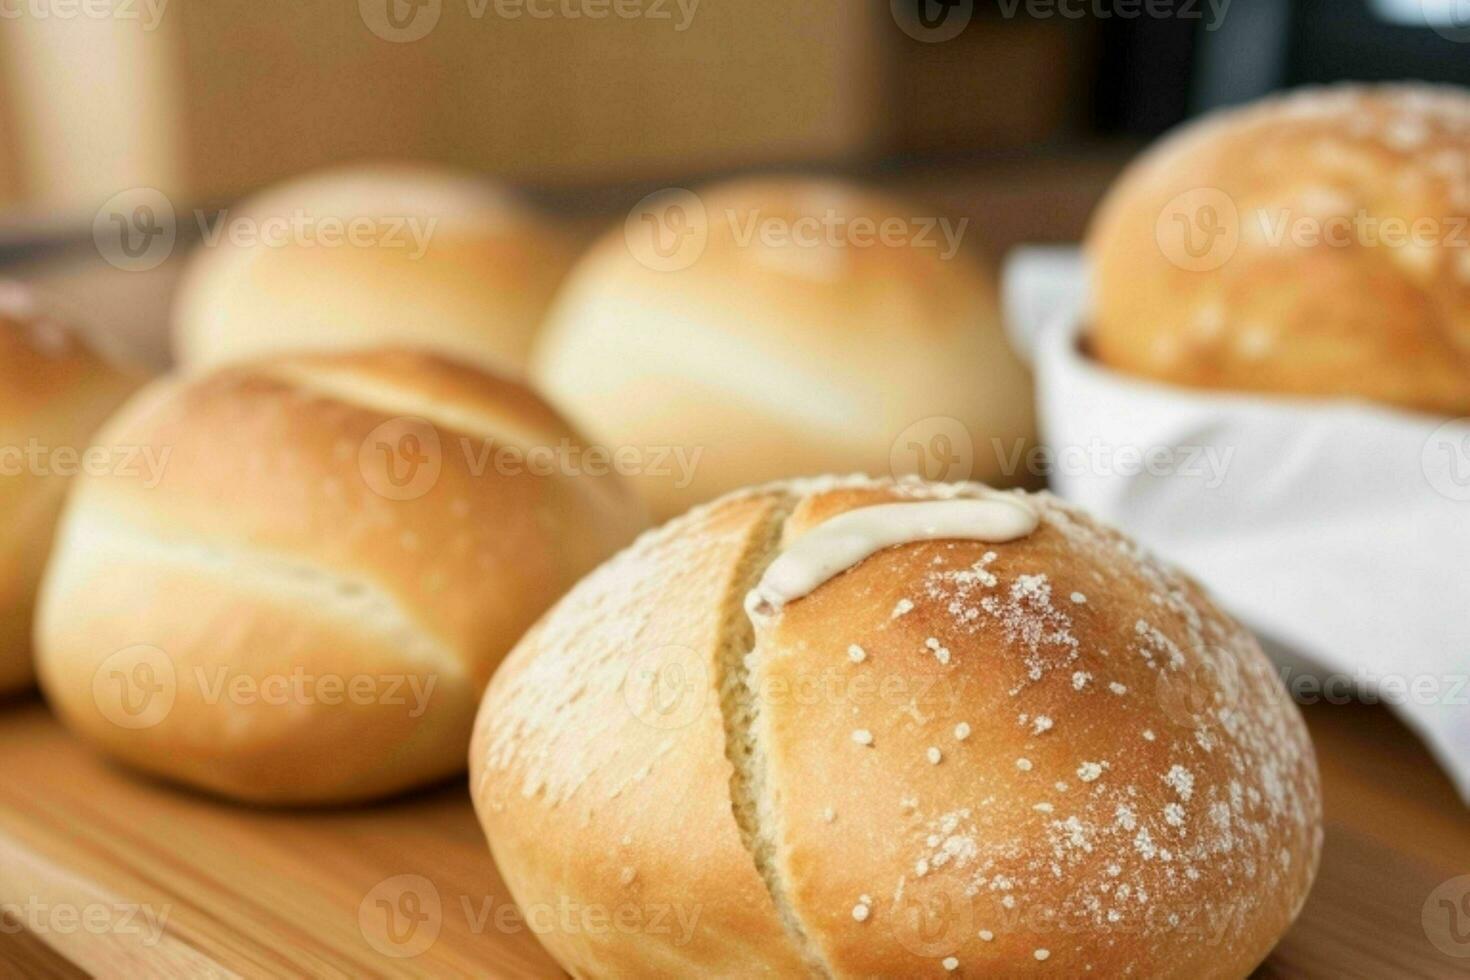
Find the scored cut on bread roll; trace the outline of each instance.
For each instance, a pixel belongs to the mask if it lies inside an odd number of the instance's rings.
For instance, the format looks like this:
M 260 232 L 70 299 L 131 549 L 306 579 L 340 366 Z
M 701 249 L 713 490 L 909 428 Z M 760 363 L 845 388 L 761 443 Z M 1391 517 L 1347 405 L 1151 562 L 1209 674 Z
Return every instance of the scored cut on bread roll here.
M 547 948 L 573 976 L 1055 976 L 1244 977 L 1266 955 L 1304 904 L 1322 846 L 1319 778 L 1305 725 L 1254 639 L 1185 577 L 1051 496 L 1004 493 L 980 486 L 850 478 L 786 482 L 726 496 L 649 533 L 582 581 L 517 646 L 487 689 L 471 749 L 471 792 L 502 876 Z
M 279 353 L 346 350 L 391 346 L 431 350 L 495 370 L 521 372 L 548 304 L 573 257 L 569 243 L 542 217 L 494 184 L 462 171 L 419 164 L 361 164 L 309 174 L 270 188 L 224 211 L 191 258 L 174 307 L 176 357 L 185 368 L 206 368 Z
M 0 554 L 0 695 L 26 688 L 34 681 L 31 635 L 36 594 L 70 477 L 85 469 L 125 465 L 127 460 L 88 453 L 91 434 L 142 380 L 141 376 L 101 355 L 74 327 L 51 314 L 27 288 L 16 283 L 0 282 L 0 390 L 5 394 L 0 409 L 0 523 L 4 528 Z
M 991 271 L 963 243 L 968 224 L 877 192 L 830 179 L 772 177 L 651 196 L 586 255 L 569 276 L 533 354 L 532 375 L 548 396 L 593 436 L 610 444 L 684 453 L 691 465 L 640 475 L 640 487 L 660 518 L 742 486 L 812 472 L 858 471 L 1019 482 L 1027 475 L 1004 471 L 1006 458 L 1019 458 L 1033 435 L 1031 381 L 1004 338 Z
M 116 474 L 83 477 L 74 486 L 42 590 L 37 637 L 42 686 L 62 719 L 83 738 L 135 767 L 229 797 L 269 803 L 331 803 L 379 796 L 461 772 L 475 707 L 493 668 L 535 618 L 586 571 L 631 539 L 644 524 L 642 505 L 605 465 L 578 455 L 578 435 L 527 387 L 420 351 L 290 356 L 156 383 L 121 410 L 98 437 L 101 445 L 139 447 L 160 461 L 150 480 Z
M 1087 237 L 1092 296 L 1088 336 L 1097 359 L 1120 370 L 1182 385 L 1307 396 L 1364 398 L 1404 408 L 1451 415 L 1470 414 L 1470 95 L 1463 89 L 1416 84 L 1310 88 L 1209 116 L 1181 128 L 1131 165 L 1097 210 Z

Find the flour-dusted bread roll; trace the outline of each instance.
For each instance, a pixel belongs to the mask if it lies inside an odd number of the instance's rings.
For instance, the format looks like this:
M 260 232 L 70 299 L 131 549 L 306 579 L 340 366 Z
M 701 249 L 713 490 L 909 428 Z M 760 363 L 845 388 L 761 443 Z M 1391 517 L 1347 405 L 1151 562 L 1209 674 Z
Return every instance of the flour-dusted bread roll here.
M 1178 384 L 1310 396 L 1358 397 L 1438 414 L 1470 414 L 1470 92 L 1420 84 L 1310 88 L 1208 117 L 1183 128 L 1132 165 L 1100 206 L 1087 238 L 1092 269 L 1091 347 L 1100 360 L 1121 370 Z
M 42 590 L 37 637 L 42 686 L 66 724 L 90 742 L 138 768 L 231 797 L 271 803 L 327 803 L 379 796 L 462 771 L 475 706 L 492 670 L 536 617 L 588 570 L 632 538 L 643 525 L 642 507 L 602 460 L 580 455 L 578 436 L 528 388 L 422 352 L 380 352 L 287 357 L 159 383 L 143 391 L 108 423 L 98 440 L 107 447 L 140 446 L 163 461 L 149 480 L 112 474 L 80 478 L 69 501 Z
M 567 242 L 544 219 L 494 185 L 466 173 L 423 165 L 364 164 L 310 174 L 268 189 L 225 211 L 192 257 L 176 301 L 173 326 L 179 362 L 192 369 L 293 351 L 324 351 L 394 346 L 432 350 L 493 369 L 520 371 L 556 287 L 574 257 Z
M 725 497 L 651 532 L 584 580 L 525 637 L 489 686 L 471 748 L 471 790 L 504 880 L 553 955 L 574 976 L 868 976 L 1244 977 L 1267 954 L 1304 903 L 1322 845 L 1319 780 L 1305 725 L 1253 638 L 1186 578 L 1056 499 L 961 485 L 848 479 L 781 483 Z
M 649 462 L 638 479 L 656 514 L 666 518 L 738 486 L 816 472 L 919 473 L 928 477 L 1023 482 L 1028 475 L 1016 465 L 1033 433 L 1031 381 L 1004 338 L 992 275 L 968 246 L 973 229 L 930 208 L 830 180 L 768 177 L 649 197 L 579 263 L 554 306 L 533 357 L 532 374 L 553 401 L 598 440 L 643 451 Z
M 141 462 L 128 454 L 88 452 L 92 433 L 141 381 L 141 376 L 101 355 L 73 327 L 53 317 L 26 288 L 14 283 L 0 283 L 0 528 L 0 695 L 30 686 L 33 680 L 31 630 L 37 588 L 52 541 L 56 521 L 70 478 L 84 470 L 133 469 Z

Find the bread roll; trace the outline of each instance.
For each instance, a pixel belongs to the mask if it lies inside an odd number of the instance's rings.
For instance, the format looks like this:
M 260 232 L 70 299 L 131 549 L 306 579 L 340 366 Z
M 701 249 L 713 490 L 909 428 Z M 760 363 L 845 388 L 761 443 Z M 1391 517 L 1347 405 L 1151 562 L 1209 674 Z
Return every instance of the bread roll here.
M 1322 845 L 1319 779 L 1304 723 L 1253 638 L 1186 578 L 1056 499 L 956 485 L 847 479 L 782 483 L 725 497 L 651 532 L 584 580 L 524 637 L 490 684 L 471 746 L 471 791 L 501 873 L 547 949 L 575 976 L 1033 976 L 1246 977 L 1303 906 Z
M 1420 85 L 1344 86 L 1306 90 L 1211 116 L 1182 128 L 1130 166 L 1095 215 L 1086 243 L 1092 274 L 1091 345 L 1098 359 L 1123 371 L 1184 385 L 1310 396 L 1356 397 L 1437 414 L 1470 414 L 1470 97 L 1461 89 Z
M 17 283 L 0 283 L 0 413 L 0 546 L 0 695 L 22 689 L 33 683 L 31 628 L 37 587 L 51 544 L 57 518 L 70 477 L 83 470 L 127 465 L 126 459 L 87 453 L 91 433 L 142 379 L 100 355 L 71 327 L 43 311 L 37 299 Z
M 1005 454 L 1033 435 L 1031 383 L 1003 337 L 991 273 L 961 243 L 968 225 L 939 219 L 933 210 L 829 180 L 769 178 L 723 184 L 701 192 L 655 195 L 591 251 L 571 274 L 533 356 L 533 375 L 551 399 L 600 441 L 657 452 L 674 447 L 691 465 L 651 468 L 639 481 L 657 516 L 667 517 L 742 485 L 822 471 L 917 472 L 930 477 L 1023 480 L 1025 473 L 1002 473 Z
M 42 684 L 59 714 L 76 733 L 135 767 L 236 799 L 279 804 L 333 803 L 379 796 L 462 771 L 475 706 L 492 670 L 532 621 L 581 575 L 634 536 L 643 524 L 642 507 L 605 464 L 578 455 L 576 434 L 532 392 L 518 384 L 421 352 L 386 352 L 284 357 L 196 377 L 161 381 L 138 395 L 100 434 L 104 446 L 142 446 L 164 461 L 152 481 L 111 475 L 80 479 L 67 507 L 41 596 L 37 636 Z M 562 448 L 564 457 L 551 466 L 538 447 Z
M 539 217 L 490 183 L 457 171 L 418 165 L 360 165 L 308 175 L 269 189 L 224 212 L 207 240 L 196 249 L 176 299 L 174 331 L 177 357 L 187 368 L 206 368 L 283 352 L 340 350 L 395 346 L 432 350 L 492 369 L 520 371 L 554 290 L 573 258 L 567 243 Z

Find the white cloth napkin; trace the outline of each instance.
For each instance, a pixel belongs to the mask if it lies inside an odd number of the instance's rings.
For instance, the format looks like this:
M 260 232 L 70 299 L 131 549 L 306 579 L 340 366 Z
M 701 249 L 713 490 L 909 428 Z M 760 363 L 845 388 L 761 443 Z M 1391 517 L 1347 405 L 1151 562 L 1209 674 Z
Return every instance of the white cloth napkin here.
M 1076 345 L 1086 302 L 1085 270 L 1075 249 L 1019 249 L 1006 268 L 1005 295 L 1014 342 L 1036 368 L 1040 417 L 1054 490 L 1130 533 L 1204 582 L 1225 605 L 1257 631 L 1299 701 L 1341 700 L 1355 695 L 1388 703 L 1424 738 L 1470 803 L 1470 419 L 1445 420 L 1362 403 L 1209 392 L 1154 383 L 1113 372 L 1084 356 Z

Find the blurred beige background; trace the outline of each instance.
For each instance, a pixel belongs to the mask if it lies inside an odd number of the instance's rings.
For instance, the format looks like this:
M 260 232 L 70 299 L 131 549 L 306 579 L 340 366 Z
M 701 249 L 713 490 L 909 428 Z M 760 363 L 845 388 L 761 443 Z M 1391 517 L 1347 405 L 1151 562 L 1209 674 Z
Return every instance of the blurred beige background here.
M 974 240 L 996 256 L 1017 241 L 1076 239 L 1092 204 L 1134 143 L 1093 139 L 1086 131 L 1087 91 L 1101 44 L 1100 24 L 1054 19 L 985 17 L 944 43 L 924 43 L 905 32 L 884 0 L 449 0 L 87 0 L 52 3 L 0 21 L 0 242 L 7 273 L 40 282 L 85 317 L 125 336 L 146 361 L 163 363 L 162 322 L 193 222 L 187 211 L 227 206 L 244 193 L 306 169 L 361 158 L 414 158 L 466 166 L 522 187 L 589 237 L 651 189 L 761 168 L 825 169 L 885 183 L 970 222 Z M 164 192 L 180 213 L 180 248 L 157 270 L 123 273 L 101 262 L 90 240 L 91 221 L 111 197 L 146 186 Z
M 898 29 L 887 3 L 870 0 L 740 0 L 406 0 L 95 0 L 118 5 L 115 17 L 17 16 L 0 25 L 3 95 L 0 101 L 0 203 L 37 210 L 87 212 L 121 188 L 150 186 L 194 200 L 218 200 L 312 166 L 363 156 L 412 156 L 473 167 L 517 182 L 560 187 L 790 163 L 852 164 L 904 151 L 1024 145 L 1058 133 L 1068 121 L 1068 94 L 1092 57 L 1093 32 L 1087 25 L 1020 19 L 986 22 L 943 44 L 922 44 Z M 411 26 L 400 32 L 384 18 L 391 8 Z

